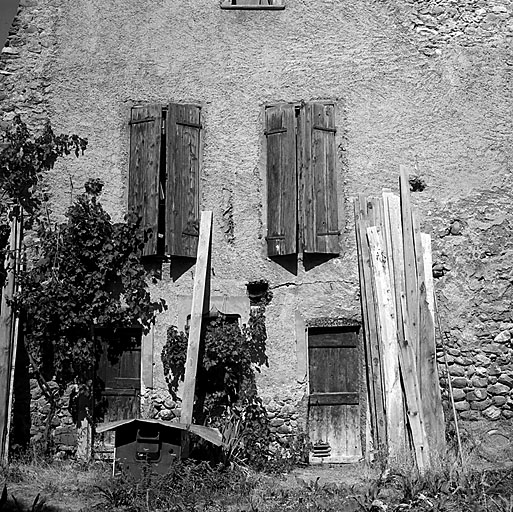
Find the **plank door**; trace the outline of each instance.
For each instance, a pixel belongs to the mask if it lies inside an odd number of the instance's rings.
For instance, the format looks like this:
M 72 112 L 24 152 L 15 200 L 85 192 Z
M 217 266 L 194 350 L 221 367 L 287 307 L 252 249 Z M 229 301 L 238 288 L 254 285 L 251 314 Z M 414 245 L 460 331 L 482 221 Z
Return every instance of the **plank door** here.
M 332 463 L 355 462 L 361 459 L 360 411 L 358 330 L 354 327 L 331 327 L 329 328 L 310 328 L 308 332 L 309 399 L 308 412 L 309 436 L 314 448 L 310 456 L 310 463 Z
M 114 335 L 102 335 L 102 345 L 103 349 L 99 364 L 98 376 L 103 383 L 102 402 L 104 414 L 102 421 L 107 422 L 123 419 L 140 417 L 141 368 L 141 341 L 140 332 L 134 332 L 127 330 L 123 330 Z M 120 346 L 122 350 L 119 358 L 109 357 L 109 344 Z

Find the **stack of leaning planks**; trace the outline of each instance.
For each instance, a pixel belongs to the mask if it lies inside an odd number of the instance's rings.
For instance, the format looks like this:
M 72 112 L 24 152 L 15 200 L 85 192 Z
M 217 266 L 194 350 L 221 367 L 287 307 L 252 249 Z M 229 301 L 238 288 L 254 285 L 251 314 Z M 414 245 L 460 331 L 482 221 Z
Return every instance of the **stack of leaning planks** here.
M 445 446 L 445 427 L 437 368 L 434 320 L 434 303 L 430 235 L 420 232 L 418 217 L 411 204 L 409 181 L 405 168 L 401 167 L 400 178 L 400 198 L 387 189 L 380 198 L 359 197 L 355 202 L 355 223 L 359 264 L 362 311 L 365 335 L 368 398 L 371 438 L 374 450 L 388 455 L 389 460 L 402 457 L 410 449 L 420 472 L 424 472 Z

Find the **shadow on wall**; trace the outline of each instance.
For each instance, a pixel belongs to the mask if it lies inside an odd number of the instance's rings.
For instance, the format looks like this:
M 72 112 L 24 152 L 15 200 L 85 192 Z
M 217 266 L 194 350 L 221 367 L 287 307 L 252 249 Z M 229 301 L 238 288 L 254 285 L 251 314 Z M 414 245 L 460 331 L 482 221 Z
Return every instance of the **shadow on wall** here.
M 0 3 L 0 48 L 3 48 L 5 44 L 14 18 L 17 12 L 19 0 L 2 0 Z

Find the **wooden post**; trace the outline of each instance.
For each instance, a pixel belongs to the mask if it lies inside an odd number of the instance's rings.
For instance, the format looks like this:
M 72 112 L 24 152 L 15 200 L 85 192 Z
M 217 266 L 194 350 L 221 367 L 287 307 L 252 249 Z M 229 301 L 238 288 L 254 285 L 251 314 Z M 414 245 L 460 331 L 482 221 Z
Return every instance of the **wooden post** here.
M 18 218 L 18 214 L 15 213 L 12 220 L 11 219 L 9 249 L 6 255 L 5 266 L 7 273 L 6 279 L 2 291 L 0 317 L 0 463 L 6 463 L 8 459 L 8 446 L 9 405 L 11 401 L 11 374 L 14 355 L 13 353 L 14 313 L 11 303 L 15 290 L 15 282 L 16 252 L 18 239 L 21 239 L 21 233 L 17 233 L 21 228 Z
M 377 227 L 368 227 L 367 232 L 376 292 L 376 304 L 378 312 L 381 336 L 382 349 L 382 361 L 385 389 L 385 402 L 388 438 L 388 447 L 389 457 L 400 457 L 404 447 L 404 427 L 403 404 L 399 370 L 397 328 L 394 300 L 391 284 L 387 257 L 384 245 Z
M 203 313 L 208 310 L 209 294 L 211 241 L 212 219 L 212 211 L 205 211 L 201 213 L 199 239 L 193 293 L 192 306 L 185 373 L 184 384 L 184 389 L 182 401 L 181 423 L 191 424 L 192 420 L 196 378 L 200 344 L 201 328 Z
M 10 433 L 11 427 L 14 384 L 16 361 L 19 331 L 19 316 L 13 312 L 13 318 L 11 321 L 12 332 L 11 337 L 11 358 L 10 362 L 11 368 L 8 393 L 7 420 L 5 442 L 5 457 L 8 457 L 10 442 Z M 23 211 L 20 207 L 15 218 L 16 235 L 15 252 L 13 256 L 14 274 L 15 280 L 13 292 L 19 294 L 20 286 L 18 277 L 22 267 L 22 252 L 23 230 Z

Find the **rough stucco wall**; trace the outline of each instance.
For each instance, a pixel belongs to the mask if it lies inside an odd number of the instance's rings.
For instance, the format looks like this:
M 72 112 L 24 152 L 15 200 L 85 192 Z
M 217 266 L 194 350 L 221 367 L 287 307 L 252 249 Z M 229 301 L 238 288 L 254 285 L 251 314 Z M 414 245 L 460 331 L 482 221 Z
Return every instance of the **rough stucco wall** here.
M 44 90 L 48 113 L 56 128 L 87 136 L 91 144 L 86 157 L 65 165 L 78 189 L 87 177 L 100 176 L 107 182 L 103 200 L 116 219 L 125 211 L 128 153 L 128 116 L 131 105 L 142 102 L 194 101 L 204 105 L 204 160 L 201 207 L 214 210 L 212 293 L 219 295 L 244 295 L 246 281 L 268 279 L 275 298 L 267 308 L 270 368 L 264 371 L 261 386 L 264 396 L 300 400 L 306 387 L 296 382 L 295 310 L 308 319 L 319 317 L 359 318 L 357 270 L 350 198 L 358 193 L 379 194 L 384 186 L 397 190 L 397 166 L 403 162 L 428 183 L 426 191 L 414 195 L 424 229 L 433 233 L 434 260 L 451 269 L 436 281 L 444 323 L 455 346 L 471 346 L 482 352 L 511 322 L 510 226 L 511 202 L 510 191 L 512 146 L 511 2 L 411 1 L 289 0 L 283 12 L 223 11 L 215 0 L 139 1 L 33 0 L 24 7 L 36 17 L 56 19 L 51 34 L 53 49 L 42 51 L 38 64 L 52 84 Z M 265 257 L 265 206 L 263 106 L 269 102 L 321 99 L 337 99 L 342 113 L 338 118 L 339 201 L 342 217 L 341 256 L 306 271 L 300 261 L 297 276 Z M 157 388 L 165 389 L 159 357 L 167 326 L 176 322 L 177 296 L 192 294 L 193 271 L 173 281 L 165 264 L 161 283 L 153 290 L 171 306 L 158 322 L 155 339 Z M 57 209 L 66 207 L 69 185 L 62 165 L 51 176 Z M 31 102 L 12 84 L 12 113 Z M 462 235 L 444 236 L 453 219 L 463 220 Z M 470 375 L 464 393 L 473 391 Z

